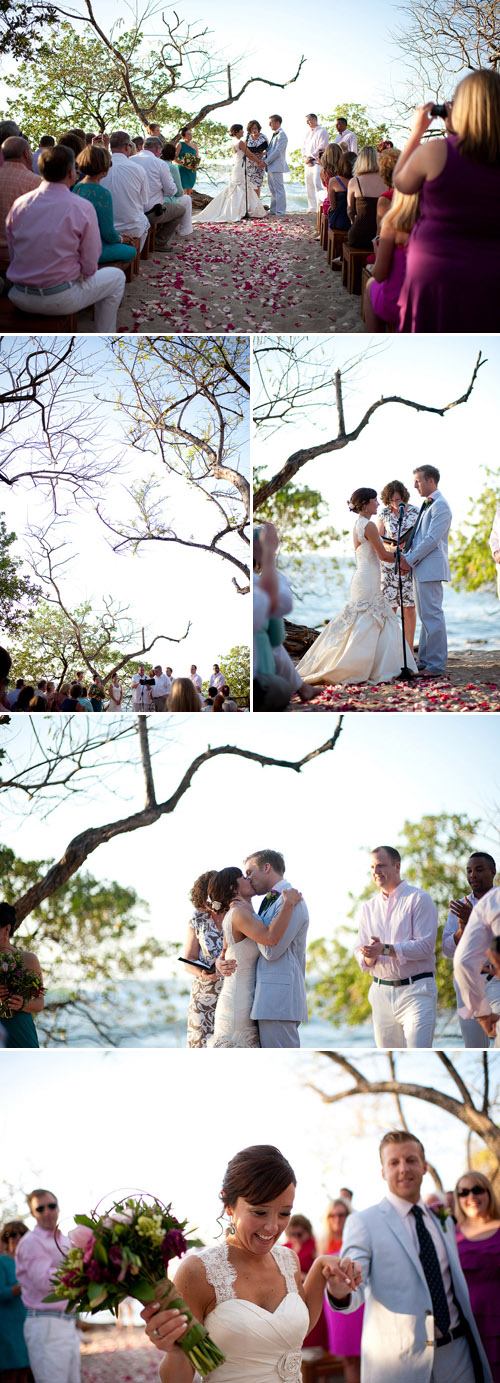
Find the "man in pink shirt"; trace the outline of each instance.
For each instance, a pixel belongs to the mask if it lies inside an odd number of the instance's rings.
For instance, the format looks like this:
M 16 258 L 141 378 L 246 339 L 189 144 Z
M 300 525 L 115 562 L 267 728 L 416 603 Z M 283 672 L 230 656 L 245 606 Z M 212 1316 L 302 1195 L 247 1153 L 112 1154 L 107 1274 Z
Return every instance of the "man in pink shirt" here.
M 36 1221 L 36 1228 L 23 1236 L 16 1252 L 16 1276 L 21 1289 L 22 1300 L 27 1312 L 24 1331 L 32 1372 L 36 1383 L 80 1383 L 80 1352 L 75 1316 L 65 1314 L 66 1302 L 45 1303 L 44 1298 L 51 1290 L 51 1279 L 55 1270 L 71 1246 L 69 1239 L 60 1232 L 57 1226 L 59 1211 L 57 1199 L 51 1192 L 38 1187 L 27 1196 L 30 1211 Z
M 371 873 L 379 893 L 362 903 L 359 923 L 358 940 L 355 955 L 362 970 L 371 972 L 372 982 L 368 997 L 372 1009 L 375 1043 L 378 1048 L 431 1048 L 436 1020 L 437 992 L 435 977 L 435 949 L 438 920 L 437 909 L 429 894 L 407 883 L 401 877 L 401 856 L 393 846 L 381 846 L 371 853 Z
M 39 186 L 41 181 L 40 176 L 32 171 L 32 155 L 29 142 L 21 136 L 11 136 L 6 138 L 1 146 L 1 151 L 3 158 L 0 168 L 0 254 L 4 260 L 7 255 L 7 242 L 5 228 L 6 217 L 15 200 Z
M 125 289 L 125 276 L 121 268 L 97 268 L 102 247 L 96 211 L 88 201 L 72 196 L 71 190 L 76 180 L 74 153 L 63 145 L 42 151 L 38 161 L 42 181 L 38 187 L 17 199 L 6 217 L 6 232 L 10 261 L 8 277 L 12 285 L 8 297 L 24 312 L 50 315 L 76 312 L 90 305 L 95 304 L 95 331 L 116 332 L 117 311 Z

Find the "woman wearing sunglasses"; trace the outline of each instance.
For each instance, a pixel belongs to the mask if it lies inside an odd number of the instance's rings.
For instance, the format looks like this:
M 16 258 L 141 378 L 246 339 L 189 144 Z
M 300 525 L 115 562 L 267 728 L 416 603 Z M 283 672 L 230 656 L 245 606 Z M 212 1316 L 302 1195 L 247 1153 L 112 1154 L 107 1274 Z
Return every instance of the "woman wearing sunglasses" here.
M 456 1239 L 462 1268 L 467 1281 L 473 1313 L 490 1366 L 494 1383 L 500 1383 L 500 1204 L 491 1183 L 485 1175 L 476 1171 L 466 1173 L 460 1178 L 455 1189 L 455 1212 L 457 1223 Z

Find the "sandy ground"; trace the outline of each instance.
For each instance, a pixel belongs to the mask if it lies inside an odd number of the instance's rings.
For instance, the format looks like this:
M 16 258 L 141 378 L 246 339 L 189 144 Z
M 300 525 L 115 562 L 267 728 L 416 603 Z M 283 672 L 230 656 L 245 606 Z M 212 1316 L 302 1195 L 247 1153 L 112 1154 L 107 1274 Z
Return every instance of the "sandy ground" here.
M 288 710 L 292 712 L 350 711 L 409 712 L 500 712 L 500 650 L 475 650 L 449 653 L 447 676 L 435 679 L 418 680 L 410 684 L 399 682 L 372 687 L 363 684 L 324 688 L 313 702 L 305 704 L 294 698 Z
M 360 297 L 350 295 L 341 287 L 340 274 L 329 270 L 325 254 L 316 238 L 316 220 L 312 215 L 293 214 L 283 221 L 264 218 L 231 225 L 196 225 L 192 238 L 182 240 L 175 236 L 164 253 L 156 250 L 147 261 L 141 261 L 141 274 L 127 286 L 118 318 L 118 332 L 215 332 L 269 330 L 284 332 L 365 332 L 360 313 Z M 88 314 L 81 314 L 82 324 Z
M 93 1326 L 91 1331 L 82 1334 L 81 1355 L 82 1383 L 158 1383 L 158 1373 L 161 1357 L 148 1340 L 142 1328 L 130 1327 L 120 1329 L 112 1325 L 108 1327 Z

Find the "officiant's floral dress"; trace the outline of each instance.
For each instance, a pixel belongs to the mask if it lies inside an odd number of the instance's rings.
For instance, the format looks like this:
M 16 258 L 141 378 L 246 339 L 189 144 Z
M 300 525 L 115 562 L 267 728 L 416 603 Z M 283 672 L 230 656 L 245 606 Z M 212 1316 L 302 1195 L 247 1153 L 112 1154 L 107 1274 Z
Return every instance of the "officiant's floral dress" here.
M 399 606 L 399 578 L 391 564 L 387 563 L 381 563 L 382 571 L 381 584 L 383 594 L 392 607 Z M 377 517 L 383 521 L 386 537 L 396 540 L 398 532 L 398 518 L 390 506 L 384 506 Z M 410 572 L 402 576 L 403 606 L 414 606 L 415 602 L 413 586 L 412 573 Z M 416 523 L 419 515 L 419 510 L 415 505 L 407 504 L 405 510 L 402 527 L 403 532 L 407 530 Z
M 200 1048 L 207 1046 L 207 1039 L 213 1034 L 216 1006 L 223 982 L 222 976 L 215 980 L 201 973 L 192 979 L 190 1004 L 188 1014 L 187 1047 Z M 223 944 L 223 931 L 206 912 L 196 911 L 190 923 L 198 941 L 201 958 L 208 962 L 214 961 L 221 955 Z

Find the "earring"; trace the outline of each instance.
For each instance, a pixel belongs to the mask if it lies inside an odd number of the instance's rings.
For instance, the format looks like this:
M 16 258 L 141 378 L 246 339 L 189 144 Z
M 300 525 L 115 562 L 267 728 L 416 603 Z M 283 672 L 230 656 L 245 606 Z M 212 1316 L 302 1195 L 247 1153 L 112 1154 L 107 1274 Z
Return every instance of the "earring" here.
M 235 1230 L 234 1225 L 231 1218 L 228 1230 L 229 1234 L 234 1235 L 235 1235 Z

